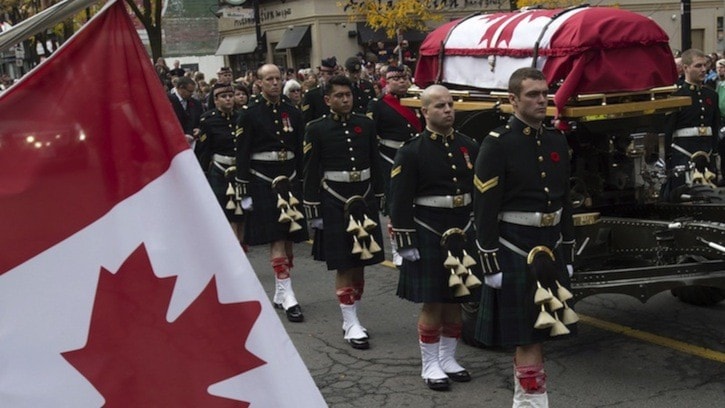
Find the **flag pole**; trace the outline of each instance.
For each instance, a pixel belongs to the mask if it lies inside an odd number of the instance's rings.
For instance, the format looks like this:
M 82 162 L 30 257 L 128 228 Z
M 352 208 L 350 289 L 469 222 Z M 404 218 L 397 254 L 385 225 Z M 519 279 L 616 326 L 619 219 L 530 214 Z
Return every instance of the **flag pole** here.
M 10 29 L 0 33 L 0 52 L 8 50 L 17 44 L 37 33 L 45 30 L 71 17 L 82 10 L 99 1 L 100 0 L 64 0 L 21 22 L 15 25 Z

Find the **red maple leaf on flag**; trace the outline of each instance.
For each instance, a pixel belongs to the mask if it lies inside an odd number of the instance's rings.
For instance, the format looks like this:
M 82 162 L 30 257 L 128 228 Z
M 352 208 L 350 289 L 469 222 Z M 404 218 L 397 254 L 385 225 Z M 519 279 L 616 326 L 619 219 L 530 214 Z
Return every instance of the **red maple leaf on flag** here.
M 488 40 L 487 48 L 496 48 L 505 44 L 507 46 L 510 44 L 515 30 L 519 24 L 527 18 L 531 21 L 537 18 L 545 17 L 550 18 L 559 10 L 537 10 L 532 13 L 524 12 L 519 14 L 505 13 L 494 13 L 482 16 L 481 20 L 492 23 L 484 32 L 478 44 Z M 493 42 L 495 33 L 505 24 L 495 44 Z
M 63 357 L 81 372 L 105 398 L 105 407 L 203 407 L 207 408 L 228 407 L 248 407 L 249 403 L 213 396 L 206 389 L 211 385 L 267 363 L 244 348 L 253 325 L 262 310 L 258 301 L 221 304 L 218 300 L 216 284 L 214 277 L 191 305 L 173 322 L 169 323 L 165 317 L 177 277 L 157 278 L 154 274 L 145 246 L 141 244 L 127 259 L 115 275 L 102 268 L 91 319 L 88 340 L 84 348 L 63 353 Z

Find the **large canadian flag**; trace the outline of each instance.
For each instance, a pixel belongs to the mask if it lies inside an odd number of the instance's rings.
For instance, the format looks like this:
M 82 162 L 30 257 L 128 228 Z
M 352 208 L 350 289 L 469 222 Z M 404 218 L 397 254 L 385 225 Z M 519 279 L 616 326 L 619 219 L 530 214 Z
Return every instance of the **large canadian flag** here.
M 326 407 L 325 402 L 267 298 L 250 265 L 240 249 L 187 143 L 153 68 L 121 1 L 110 3 L 57 52 L 0 97 L 0 372 L 0 406 L 5 407 Z

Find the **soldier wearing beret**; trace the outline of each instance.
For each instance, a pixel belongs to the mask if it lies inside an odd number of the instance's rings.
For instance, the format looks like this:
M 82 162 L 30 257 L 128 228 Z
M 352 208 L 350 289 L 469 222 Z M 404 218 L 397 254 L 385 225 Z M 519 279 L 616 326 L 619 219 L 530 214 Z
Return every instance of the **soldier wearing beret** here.
M 576 316 L 566 303 L 571 272 L 574 252 L 574 232 L 569 189 L 570 162 L 567 141 L 563 135 L 542 126 L 546 115 L 548 87 L 544 74 L 534 68 L 520 68 L 509 79 L 509 97 L 514 113 L 507 125 L 495 129 L 484 138 L 475 165 L 474 213 L 480 264 L 484 270 L 484 284 L 475 338 L 486 345 L 496 347 L 515 347 L 514 370 L 514 407 L 548 407 L 542 343 L 554 337 L 559 338 L 575 332 Z
M 345 63 L 345 68 L 349 79 L 351 80 L 353 88 L 353 113 L 365 114 L 369 103 L 375 95 L 373 84 L 369 81 L 361 78 L 362 64 L 360 60 L 356 57 L 349 57 Z
M 473 167 L 479 148 L 474 140 L 454 130 L 453 100 L 448 89 L 440 85 L 431 85 L 421 95 L 421 107 L 427 126 L 419 135 L 408 141 L 398 150 L 391 175 L 390 210 L 394 238 L 403 261 L 401 266 L 397 294 L 401 297 L 423 305 L 417 323 L 422 360 L 422 376 L 427 386 L 434 390 L 448 390 L 451 381 L 470 382 L 471 376 L 454 358 L 462 327 L 460 303 L 474 301 L 469 291 L 480 286 L 480 267 L 472 257 L 476 255 L 475 231 L 471 222 L 472 212 Z M 449 283 L 453 269 L 458 278 L 453 288 Z
M 703 86 L 706 73 L 706 56 L 702 51 L 695 49 L 689 49 L 682 53 L 682 61 L 685 79 L 674 95 L 691 97 L 692 104 L 678 111 L 668 114 L 665 127 L 665 143 L 666 155 L 669 159 L 668 169 L 673 170 L 680 166 L 680 170 L 669 178 L 663 193 L 663 198 L 667 200 L 679 201 L 679 196 L 686 190 L 685 184 L 692 184 L 710 181 L 714 184 L 717 180 L 693 180 L 687 166 L 692 161 L 696 161 L 699 155 L 707 166 L 705 178 L 716 177 L 718 173 L 714 156 L 718 153 L 718 135 L 721 124 L 717 92 Z
M 304 150 L 305 154 L 304 205 L 314 231 L 313 257 L 317 260 L 326 261 L 328 270 L 336 270 L 336 293 L 342 313 L 344 338 L 354 349 L 365 349 L 369 347 L 367 330 L 359 323 L 357 312 L 364 289 L 364 266 L 383 262 L 382 235 L 379 223 L 379 202 L 383 193 L 382 177 L 373 121 L 366 117 L 352 112 L 352 82 L 346 76 L 334 76 L 324 85 L 325 101 L 330 110 L 328 114 L 308 124 L 305 136 Z
M 197 156 L 211 186 L 239 242 L 243 245 L 243 226 L 244 216 L 241 207 L 237 205 L 234 192 L 234 177 L 236 153 L 236 122 L 238 111 L 234 111 L 234 91 L 231 85 L 217 84 L 213 86 L 212 95 L 215 108 L 204 113 L 200 120 L 200 136 L 195 148 Z
M 318 77 L 318 86 L 306 92 L 303 98 L 301 106 L 304 122 L 307 123 L 320 117 L 330 111 L 324 101 L 324 95 L 323 88 L 325 84 L 334 74 L 337 64 L 336 58 L 332 57 L 327 59 L 323 59 L 319 68 Z
M 382 160 L 386 197 L 389 195 L 390 173 L 395 155 L 404 142 L 410 139 L 423 130 L 423 124 L 419 112 L 401 104 L 400 98 L 405 96 L 411 84 L 410 78 L 402 68 L 389 67 L 386 76 L 387 87 L 388 93 L 381 98 L 371 100 L 368 106 L 367 115 L 372 118 L 375 123 L 379 142 L 379 149 Z
M 217 83 L 224 85 L 231 85 L 232 83 L 233 75 L 232 71 L 230 67 L 220 67 L 217 72 Z M 207 98 L 206 102 L 207 110 L 210 110 L 215 108 L 214 98 L 212 93 L 210 92 Z
M 253 97 L 239 115 L 236 145 L 237 186 L 241 204 L 244 210 L 251 212 L 245 223 L 245 240 L 250 245 L 270 244 L 272 266 L 276 279 L 274 302 L 275 307 L 284 309 L 288 320 L 300 323 L 304 318 L 292 287 L 290 276 L 293 265 L 293 243 L 302 242 L 308 239 L 301 208 L 301 199 L 302 148 L 304 125 L 300 111 L 281 99 L 281 72 L 275 64 L 265 64 L 257 72 L 262 94 Z

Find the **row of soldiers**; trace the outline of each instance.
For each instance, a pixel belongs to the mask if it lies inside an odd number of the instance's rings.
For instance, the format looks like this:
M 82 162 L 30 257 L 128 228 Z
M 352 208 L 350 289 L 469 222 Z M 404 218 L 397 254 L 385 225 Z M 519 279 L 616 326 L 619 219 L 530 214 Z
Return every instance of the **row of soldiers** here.
M 258 69 L 261 91 L 234 120 L 231 86 L 219 85 L 212 90 L 216 109 L 204 117 L 197 151 L 215 193 L 238 237 L 249 245 L 268 245 L 276 283 L 273 302 L 293 323 L 305 320 L 290 279 L 294 266 L 293 244 L 307 240 L 313 234 L 313 259 L 326 262 L 327 269 L 335 271 L 335 288 L 342 315 L 343 338 L 355 349 L 368 349 L 370 334 L 356 315 L 365 289 L 364 267 L 384 261 L 379 211 L 385 207 L 392 223 L 392 238 L 401 256 L 398 296 L 423 305 L 417 322 L 424 383 L 433 390 L 448 390 L 453 382 L 471 381 L 470 373 L 454 359 L 462 328 L 460 303 L 481 300 L 482 306 L 476 336 L 489 346 L 514 346 L 515 406 L 547 406 L 547 395 L 541 343 L 551 337 L 575 332 L 575 318 L 563 322 L 565 306 L 573 253 L 573 230 L 568 193 L 569 158 L 565 138 L 541 126 L 546 112 L 547 83 L 542 73 L 534 69 L 517 70 L 511 77 L 510 96 L 515 113 L 507 125 L 491 132 L 480 147 L 473 139 L 454 130 L 453 98 L 445 87 L 435 84 L 422 92 L 420 113 L 400 104 L 411 82 L 405 71 L 389 70 L 386 74 L 388 93 L 382 99 L 369 101 L 368 116 L 355 113 L 355 84 L 346 76 L 329 76 L 319 90 L 327 110 L 321 117 L 305 122 L 304 113 L 281 98 L 281 70 L 271 63 Z

